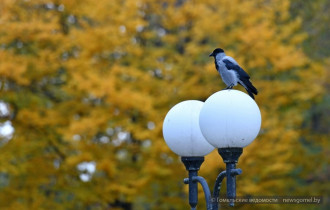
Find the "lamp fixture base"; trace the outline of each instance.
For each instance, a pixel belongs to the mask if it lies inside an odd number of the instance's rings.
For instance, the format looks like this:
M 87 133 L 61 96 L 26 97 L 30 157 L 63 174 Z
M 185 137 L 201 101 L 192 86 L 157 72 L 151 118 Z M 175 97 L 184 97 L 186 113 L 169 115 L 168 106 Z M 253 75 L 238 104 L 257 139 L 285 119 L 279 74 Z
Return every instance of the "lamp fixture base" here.
M 243 148 L 220 148 L 219 147 L 218 152 L 222 158 L 225 164 L 226 163 L 237 163 L 239 158 L 241 155 L 243 151 Z
M 183 162 L 185 166 L 187 171 L 197 171 L 201 168 L 200 167 L 204 161 L 204 157 L 181 157 L 181 161 Z

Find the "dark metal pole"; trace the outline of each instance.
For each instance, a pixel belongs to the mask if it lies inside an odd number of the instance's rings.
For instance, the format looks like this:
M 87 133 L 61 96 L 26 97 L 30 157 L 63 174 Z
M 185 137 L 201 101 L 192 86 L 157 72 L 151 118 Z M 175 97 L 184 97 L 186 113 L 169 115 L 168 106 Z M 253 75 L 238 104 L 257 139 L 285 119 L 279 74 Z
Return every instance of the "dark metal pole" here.
M 184 183 L 189 184 L 189 203 L 191 207 L 192 210 L 195 210 L 198 202 L 198 182 L 193 178 L 198 176 L 198 169 L 199 171 L 201 165 L 204 161 L 204 157 L 182 157 L 181 159 L 185 166 L 187 171 L 189 172 L 189 177 L 188 179 L 184 179 Z
M 202 186 L 203 189 L 206 202 L 206 209 L 208 210 L 212 210 L 211 194 L 210 190 L 206 181 L 203 177 L 199 176 L 193 178 L 193 181 L 199 182 Z
M 236 162 L 237 164 L 239 158 L 243 151 L 243 149 L 241 148 L 219 148 L 218 151 L 221 156 L 226 164 L 227 187 L 227 198 L 231 200 L 230 201 L 229 205 L 234 207 L 234 201 L 233 201 L 236 197 L 236 175 L 240 174 L 242 172 L 240 169 L 236 169 Z
M 236 168 L 236 164 L 234 163 L 226 163 L 226 167 L 227 183 L 227 198 L 230 199 L 230 202 L 229 204 L 230 206 L 234 206 L 234 202 L 232 201 L 231 200 L 237 198 L 236 197 L 236 177 L 231 174 L 232 169 L 234 169 Z
M 218 210 L 219 197 L 221 186 L 223 180 L 226 175 L 226 171 L 222 171 L 218 176 L 215 183 L 213 191 L 213 197 L 212 206 L 212 210 Z
M 204 160 L 204 157 L 182 157 L 181 159 L 185 166 L 189 174 L 189 178 L 185 178 L 184 181 L 185 184 L 189 184 L 189 203 L 192 210 L 195 210 L 198 202 L 198 182 L 202 185 L 207 205 L 207 209 L 218 210 L 218 203 L 219 193 L 222 181 L 225 176 L 227 179 L 227 197 L 230 201 L 229 205 L 234 207 L 234 200 L 236 197 L 236 176 L 242 173 L 242 169 L 236 169 L 236 164 L 243 150 L 242 148 L 219 148 L 218 151 L 221 156 L 226 164 L 226 171 L 221 172 L 218 176 L 214 187 L 213 198 L 211 199 L 210 191 L 205 179 L 198 176 L 198 171 L 200 167 Z
M 189 203 L 191 207 L 192 210 L 197 208 L 196 207 L 198 202 L 198 183 L 192 179 L 197 176 L 198 176 L 198 174 L 197 170 L 189 170 Z

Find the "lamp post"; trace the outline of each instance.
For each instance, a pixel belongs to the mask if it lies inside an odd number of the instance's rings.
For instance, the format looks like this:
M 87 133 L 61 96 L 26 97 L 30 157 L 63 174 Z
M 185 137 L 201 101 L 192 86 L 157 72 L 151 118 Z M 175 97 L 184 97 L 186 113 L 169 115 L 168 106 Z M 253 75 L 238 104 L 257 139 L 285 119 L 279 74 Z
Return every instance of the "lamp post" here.
M 242 169 L 236 169 L 236 164 L 245 147 L 255 139 L 259 132 L 261 124 L 261 116 L 260 111 L 255 101 L 246 94 L 240 91 L 234 90 L 225 90 L 214 93 L 204 102 L 194 100 L 184 101 L 174 106 L 167 114 L 164 120 L 163 127 L 163 135 L 167 144 L 173 152 L 180 156 L 190 176 L 184 179 L 184 183 L 189 185 L 189 203 L 192 209 L 196 209 L 198 201 L 197 192 L 199 182 L 202 186 L 207 204 L 207 209 L 218 209 L 218 199 L 222 180 L 227 177 L 227 198 L 231 199 L 230 206 L 234 205 L 234 200 L 236 196 L 236 176 L 242 173 Z M 198 171 L 204 160 L 204 156 L 210 153 L 214 148 L 218 148 L 219 153 L 226 165 L 226 170 L 220 173 L 217 178 L 214 187 L 212 196 L 206 181 L 203 177 L 198 176 Z

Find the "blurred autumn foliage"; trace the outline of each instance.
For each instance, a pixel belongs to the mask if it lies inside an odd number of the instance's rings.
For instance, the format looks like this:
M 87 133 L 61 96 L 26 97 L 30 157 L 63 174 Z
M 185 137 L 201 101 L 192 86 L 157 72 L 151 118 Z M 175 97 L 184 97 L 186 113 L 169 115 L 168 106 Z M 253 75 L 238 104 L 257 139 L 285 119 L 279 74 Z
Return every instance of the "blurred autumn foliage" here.
M 0 85 L 1 115 L 1 125 L 11 125 L 14 130 L 10 136 L 0 134 L 0 209 L 188 209 L 187 190 L 182 181 L 187 174 L 178 157 L 169 150 L 162 137 L 162 122 L 168 110 L 178 102 L 189 99 L 204 100 L 213 93 L 225 87 L 214 68 L 213 60 L 207 56 L 215 47 L 220 47 L 237 60 L 251 76 L 253 82 L 260 92 L 256 100 L 262 112 L 262 129 L 257 139 L 245 149 L 238 165 L 243 171 L 237 182 L 237 195 L 329 195 L 329 79 L 329 48 L 320 50 L 314 43 L 328 43 L 323 41 L 322 27 L 329 24 L 329 19 L 324 20 L 318 9 L 330 8 L 325 0 L 312 1 L 266 0 L 245 1 L 241 0 L 169 0 L 165 1 L 143 0 L 1 0 L 0 5 Z M 224 166 L 218 154 L 214 152 L 207 156 L 200 173 L 211 185 Z M 269 209 L 283 209 L 280 204 L 258 206 Z M 201 192 L 199 206 L 203 210 L 203 196 Z M 239 207 L 251 209 L 256 207 L 248 204 Z M 310 23 L 317 14 L 317 25 Z M 302 206 L 313 210 L 316 206 Z M 289 208 L 302 208 L 300 204 Z M 328 200 L 321 207 L 326 208 Z

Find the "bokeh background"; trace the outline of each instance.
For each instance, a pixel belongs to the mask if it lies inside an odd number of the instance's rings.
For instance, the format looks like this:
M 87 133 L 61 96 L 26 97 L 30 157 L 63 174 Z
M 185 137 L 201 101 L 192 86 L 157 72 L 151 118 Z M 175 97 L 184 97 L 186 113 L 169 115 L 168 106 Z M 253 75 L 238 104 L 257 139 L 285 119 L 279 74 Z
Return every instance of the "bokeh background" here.
M 217 47 L 221 47 L 248 72 L 259 91 L 256 101 L 260 107 L 263 119 L 261 131 L 257 139 L 245 149 L 238 165 L 244 172 L 237 179 L 237 195 L 302 196 L 320 195 L 325 197 L 322 205 L 241 204 L 234 207 L 241 209 L 327 209 L 329 205 L 329 115 L 330 111 L 329 84 L 330 45 L 329 40 L 329 1 L 323 0 L 308 1 L 290 0 L 110 0 L 1 0 L 0 7 L 0 209 L 84 209 L 88 210 L 109 209 L 188 209 L 187 188 L 182 181 L 187 174 L 181 161 L 166 145 L 162 136 L 162 122 L 169 109 L 181 101 L 191 99 L 203 101 L 213 93 L 225 87 L 214 67 L 213 59 L 207 56 Z M 212 186 L 218 173 L 226 167 L 215 150 L 207 156 L 200 172 Z M 201 191 L 198 208 L 204 209 L 204 199 Z

